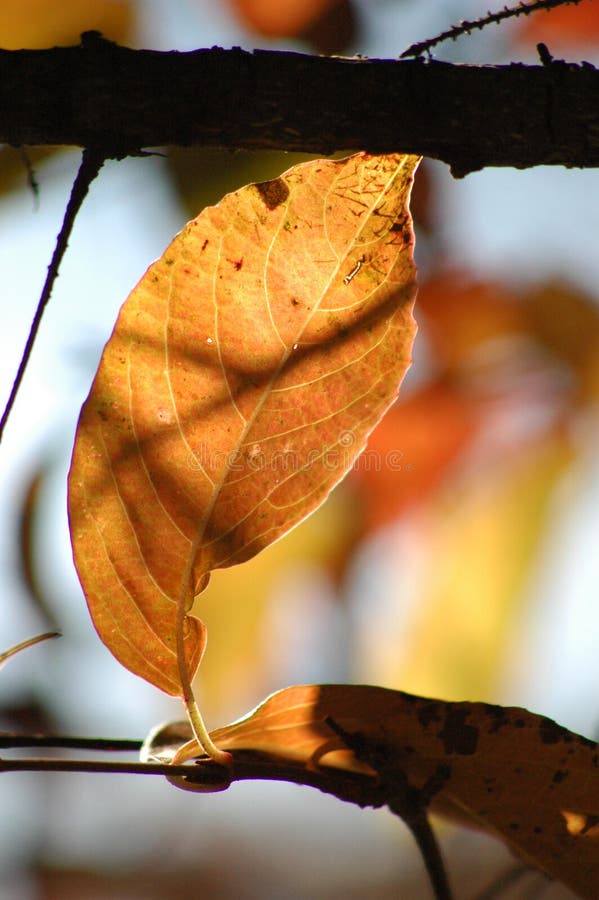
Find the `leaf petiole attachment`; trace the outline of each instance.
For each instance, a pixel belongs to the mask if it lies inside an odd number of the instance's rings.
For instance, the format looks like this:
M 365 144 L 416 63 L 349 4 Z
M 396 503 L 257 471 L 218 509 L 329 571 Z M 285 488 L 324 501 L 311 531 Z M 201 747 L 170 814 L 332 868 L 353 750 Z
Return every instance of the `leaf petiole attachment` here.
M 188 579 L 185 575 L 182 582 L 182 588 L 177 605 L 176 637 L 177 647 L 177 661 L 183 700 L 194 736 L 199 749 L 219 765 L 229 766 L 233 759 L 229 752 L 219 750 L 211 739 L 194 695 L 185 647 L 185 626 L 188 615 L 186 584 Z M 207 632 L 204 623 L 196 617 L 194 618 L 199 627 L 200 661 L 203 655 L 207 640 Z M 181 759 L 177 757 L 177 764 Z

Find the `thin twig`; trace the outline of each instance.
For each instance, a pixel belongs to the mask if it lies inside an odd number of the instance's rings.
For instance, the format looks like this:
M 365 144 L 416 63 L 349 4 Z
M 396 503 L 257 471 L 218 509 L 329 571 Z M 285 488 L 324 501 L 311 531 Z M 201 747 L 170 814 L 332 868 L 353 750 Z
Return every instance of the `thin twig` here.
M 23 650 L 28 648 L 48 639 L 61 636 L 59 632 L 54 631 L 44 633 L 25 640 L 5 651 L 0 654 L 0 667 L 2 667 L 6 661 L 18 654 Z
M 534 13 L 543 10 L 548 11 L 562 5 L 577 5 L 582 0 L 534 0 L 534 2 L 527 4 L 522 3 L 514 8 L 505 7 L 500 11 L 493 13 L 489 12 L 486 16 L 470 21 L 463 21 L 458 25 L 450 28 L 431 39 L 421 42 L 412 45 L 400 55 L 400 59 L 413 56 L 420 56 L 425 53 L 429 53 L 432 48 L 442 42 L 449 40 L 455 41 L 458 37 L 469 34 L 474 30 L 480 30 L 490 24 L 498 24 L 504 20 Z
M 32 747 L 68 749 L 82 749 L 90 751 L 115 752 L 138 752 L 142 746 L 142 742 L 138 740 L 86 738 L 74 736 L 21 735 L 17 734 L 0 732 L 0 749 L 28 748 Z
M 12 409 L 28 363 L 44 312 L 50 297 L 54 283 L 58 275 L 60 264 L 65 253 L 75 220 L 89 189 L 91 183 L 97 175 L 105 159 L 104 153 L 87 148 L 83 150 L 81 163 L 70 194 L 61 229 L 57 237 L 55 248 L 38 304 L 10 395 L 0 421 L 0 442 L 1 442 L 6 424 Z
M 301 764 L 250 751 L 234 751 L 229 765 L 222 767 L 209 758 L 197 760 L 192 764 L 181 765 L 153 762 L 106 762 L 97 760 L 34 758 L 0 759 L 0 772 L 16 771 L 159 775 L 182 779 L 177 786 L 186 790 L 222 790 L 235 781 L 256 780 L 283 781 L 316 788 L 341 800 L 363 807 L 381 808 L 389 802 L 389 786 L 370 776 L 321 766 L 311 769 Z M 0 737 L 0 748 L 18 749 L 27 746 L 42 746 L 101 751 L 108 750 L 139 751 L 141 741 L 112 740 L 61 736 L 48 737 L 5 734 Z
M 204 790 L 222 790 L 235 781 L 254 780 L 283 781 L 316 788 L 341 800 L 359 805 L 380 808 L 386 804 L 387 798 L 384 790 L 373 777 L 322 767 L 313 771 L 301 765 L 264 757 L 260 754 L 247 751 L 239 751 L 232 754 L 232 763 L 224 768 L 210 759 L 201 759 L 194 764 L 181 765 L 153 762 L 107 762 L 95 760 L 54 759 L 42 758 L 0 759 L 0 772 L 61 772 L 74 773 L 159 775 L 182 779 L 180 787 L 192 791 L 195 785 L 201 785 Z
M 113 774 L 129 774 L 183 776 L 190 775 L 191 766 L 179 766 L 157 763 L 125 762 L 107 762 L 92 760 L 75 760 L 40 758 L 8 759 L 2 758 L 0 762 L 0 773 L 11 771 L 88 773 Z

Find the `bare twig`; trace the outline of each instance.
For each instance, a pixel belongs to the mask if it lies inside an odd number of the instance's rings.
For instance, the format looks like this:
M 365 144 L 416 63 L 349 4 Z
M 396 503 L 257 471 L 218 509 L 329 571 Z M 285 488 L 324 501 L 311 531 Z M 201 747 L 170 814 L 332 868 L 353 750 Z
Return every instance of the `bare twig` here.
M 71 749 L 81 749 L 91 751 L 114 752 L 139 752 L 143 742 L 137 740 L 89 738 L 69 736 L 21 735 L 17 734 L 0 732 L 0 749 L 31 748 L 29 747 Z
M 186 776 L 189 772 L 190 766 L 173 766 L 168 764 L 131 762 L 106 762 L 94 760 L 77 760 L 42 758 L 26 758 L 22 759 L 0 759 L 0 773 L 12 771 L 85 773 L 114 774 L 171 775 Z
M 498 24 L 507 19 L 526 16 L 541 10 L 548 11 L 562 5 L 577 5 L 582 0 L 534 0 L 529 4 L 522 3 L 515 7 L 506 7 L 494 13 L 489 12 L 486 16 L 470 21 L 463 21 L 458 25 L 450 28 L 431 39 L 421 42 L 412 45 L 400 55 L 400 59 L 420 56 L 425 53 L 429 54 L 433 47 L 447 40 L 455 40 L 465 34 L 469 34 L 474 30 L 480 30 L 491 24 Z
M 61 636 L 59 632 L 54 631 L 52 632 L 47 632 L 28 639 L 12 647 L 8 650 L 0 653 L 0 668 L 9 659 L 24 649 L 25 649 L 48 639 Z
M 10 395 L 0 421 L 0 442 L 24 375 L 40 325 L 43 314 L 49 300 L 55 280 L 58 276 L 59 267 L 67 247 L 75 219 L 87 194 L 89 187 L 101 168 L 106 157 L 100 151 L 84 149 L 81 163 L 70 194 L 61 229 L 57 237 L 55 248 L 42 291 Z
M 322 767 L 312 770 L 301 765 L 285 762 L 248 751 L 235 751 L 231 765 L 223 768 L 209 759 L 198 760 L 195 764 L 175 765 L 167 763 L 117 762 L 89 760 L 38 758 L 0 759 L 0 773 L 21 771 L 78 773 L 159 775 L 183 779 L 179 787 L 193 790 L 195 786 L 201 786 L 204 791 L 222 790 L 235 781 L 254 780 L 285 781 L 317 788 L 342 800 L 364 807 L 368 806 L 379 808 L 386 805 L 388 788 L 382 788 L 376 779 L 368 776 Z M 37 738 L 3 735 L 2 747 L 22 747 L 26 738 L 32 746 Z M 100 740 L 75 738 L 76 743 L 99 750 L 104 749 Z M 125 750 L 138 749 L 140 743 L 113 741 L 117 748 Z M 52 738 L 52 746 L 67 746 L 71 738 Z M 122 743 L 130 743 L 135 746 L 117 747 Z

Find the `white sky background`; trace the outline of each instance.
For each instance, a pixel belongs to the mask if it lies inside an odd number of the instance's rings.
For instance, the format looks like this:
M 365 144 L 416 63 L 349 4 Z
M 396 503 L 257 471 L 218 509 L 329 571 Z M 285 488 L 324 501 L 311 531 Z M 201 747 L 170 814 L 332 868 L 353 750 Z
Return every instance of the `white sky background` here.
M 121 303 L 148 266 L 181 227 L 186 218 L 162 174 L 163 160 L 153 158 L 107 164 L 92 188 L 77 221 L 20 395 L 0 447 L 0 564 L 3 574 L 0 614 L 2 648 L 41 630 L 18 581 L 11 581 L 15 554 L 14 520 L 25 481 L 41 462 L 53 469 L 43 502 L 46 517 L 39 564 L 52 572 L 51 599 L 68 624 L 60 652 L 49 644 L 29 651 L 2 671 L 1 694 L 18 695 L 30 683 L 52 696 L 69 732 L 140 737 L 161 718 L 178 716 L 178 705 L 121 668 L 100 644 L 90 624 L 71 563 L 65 512 L 66 474 L 76 420 L 102 346 L 109 335 Z M 544 169 L 522 172 L 490 170 L 453 182 L 439 166 L 439 184 L 448 210 L 445 240 L 452 259 L 483 275 L 528 279 L 559 273 L 595 294 L 599 278 L 599 173 Z M 526 705 L 590 734 L 599 717 L 596 702 L 598 684 L 597 623 L 599 466 L 589 462 L 588 492 L 548 538 L 545 558 L 533 591 L 533 606 L 542 607 L 542 627 L 531 621 L 527 679 L 506 687 L 505 702 Z M 35 212 L 30 192 L 16 192 L 0 201 L 0 269 L 2 273 L 0 341 L 0 404 L 8 396 L 79 161 L 78 151 L 61 154 L 39 169 L 40 209 Z M 144 44 L 159 49 L 188 49 L 211 45 L 251 47 L 255 43 L 223 9 L 224 3 L 145 0 Z M 360 1 L 366 39 L 355 51 L 370 56 L 396 56 L 410 43 L 439 30 L 440 7 L 447 11 L 448 24 L 486 10 L 488 2 L 405 3 Z M 345 806 L 339 809 L 310 796 L 318 810 L 320 834 L 326 833 L 325 821 L 359 829 L 352 851 L 357 867 L 385 843 L 384 829 Z M 269 793 L 259 785 L 240 788 L 232 797 L 201 798 L 217 823 L 234 822 L 244 829 L 242 807 L 266 796 L 272 822 L 290 798 L 281 785 Z M 495 29 L 442 49 L 443 58 L 501 63 L 506 39 Z M 82 857 L 97 837 L 96 823 L 85 817 L 75 790 L 63 799 L 76 826 L 69 836 L 72 857 L 78 855 L 72 836 L 79 834 Z M 139 809 L 159 798 L 166 815 L 172 806 L 191 808 L 169 785 L 143 785 L 130 803 L 139 824 Z M 33 814 L 24 809 L 23 828 L 0 854 L 11 854 L 31 825 Z M 129 825 L 125 821 L 102 838 L 111 854 Z M 382 566 L 381 545 L 372 546 L 372 565 Z M 51 841 L 64 854 L 59 827 Z M 552 672 L 546 672 L 546 659 L 554 660 Z M 388 852 L 396 851 L 392 832 Z

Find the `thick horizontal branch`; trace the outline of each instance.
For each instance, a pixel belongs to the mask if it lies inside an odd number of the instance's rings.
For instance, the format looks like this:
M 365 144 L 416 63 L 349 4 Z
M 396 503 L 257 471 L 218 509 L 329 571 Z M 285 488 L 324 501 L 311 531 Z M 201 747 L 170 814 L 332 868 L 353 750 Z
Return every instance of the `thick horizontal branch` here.
M 0 141 L 15 145 L 68 144 L 102 149 L 110 158 L 133 154 L 145 148 L 169 145 L 198 145 L 256 149 L 273 148 L 326 154 L 338 150 L 366 150 L 372 152 L 410 152 L 443 160 L 459 175 L 488 166 L 526 167 L 549 164 L 577 167 L 599 167 L 599 71 L 588 64 L 575 65 L 553 60 L 542 66 L 465 66 L 421 59 L 406 61 L 329 58 L 282 52 L 209 49 L 186 53 L 131 50 L 87 33 L 79 46 L 36 51 L 0 51 Z

